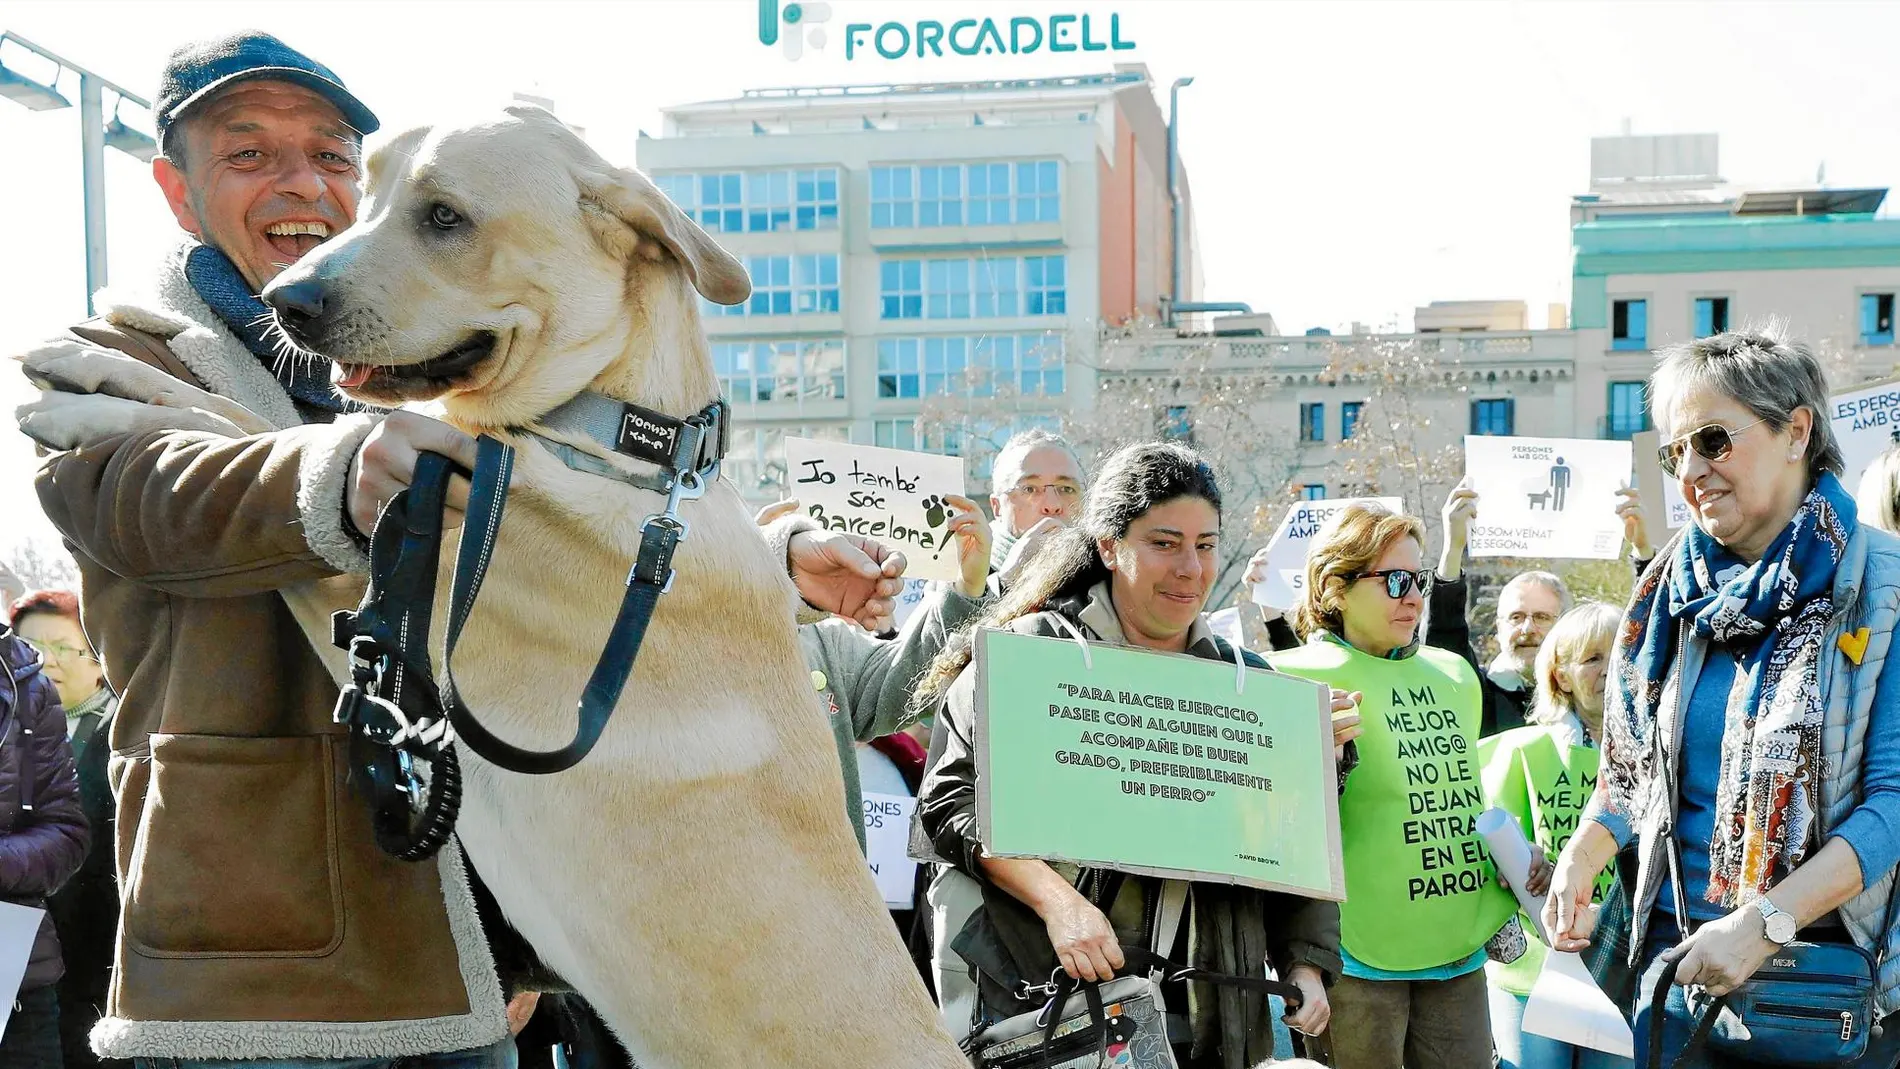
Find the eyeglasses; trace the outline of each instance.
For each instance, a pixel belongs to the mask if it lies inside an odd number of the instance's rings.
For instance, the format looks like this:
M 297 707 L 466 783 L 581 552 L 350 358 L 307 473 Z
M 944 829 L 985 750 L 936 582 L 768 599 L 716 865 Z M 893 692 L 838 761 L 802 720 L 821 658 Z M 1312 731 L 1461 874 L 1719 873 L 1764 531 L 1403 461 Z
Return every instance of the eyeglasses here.
M 1527 623 L 1534 623 L 1541 628 L 1547 629 L 1554 626 L 1558 616 L 1548 613 L 1527 613 L 1519 611 L 1511 613 L 1504 618 L 1507 623 L 1513 627 L 1520 627 Z
M 1071 500 L 1079 496 L 1080 490 L 1076 485 L 1064 483 L 1049 483 L 1047 484 L 1022 484 L 1010 488 L 1005 492 L 1007 496 L 1020 499 L 1026 499 L 1053 492 L 1061 500 Z
M 1431 569 L 1416 571 L 1400 569 L 1389 569 L 1357 574 L 1347 577 L 1351 581 L 1373 578 L 1383 579 L 1388 597 L 1397 600 L 1404 598 L 1416 587 L 1421 596 L 1428 596 L 1433 587 L 1434 575 Z
M 19 636 L 28 644 L 45 656 L 62 659 L 88 652 L 76 646 L 57 640 L 40 640 Z
M 1671 477 L 1676 477 L 1686 448 L 1693 448 L 1698 455 L 1713 464 L 1727 459 L 1732 451 L 1735 437 L 1768 420 L 1764 418 L 1732 430 L 1717 424 L 1706 425 L 1670 441 L 1659 448 L 1658 456 L 1661 469 Z

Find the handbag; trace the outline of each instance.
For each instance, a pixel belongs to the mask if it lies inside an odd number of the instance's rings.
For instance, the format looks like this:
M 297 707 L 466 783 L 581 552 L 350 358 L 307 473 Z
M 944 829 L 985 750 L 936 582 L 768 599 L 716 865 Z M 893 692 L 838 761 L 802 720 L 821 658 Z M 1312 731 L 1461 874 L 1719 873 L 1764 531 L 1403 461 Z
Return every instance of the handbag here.
M 1712 997 L 1697 1019 L 1690 1039 L 1671 1066 L 1680 1066 L 1702 1046 L 1752 1064 L 1807 1069 L 1822 1069 L 1856 1061 L 1866 1053 L 1877 1019 L 1880 959 L 1853 943 L 1819 943 L 1796 940 L 1780 947 L 1745 983 L 1727 995 Z M 1662 1069 L 1663 1010 L 1679 964 L 1678 959 L 1666 963 L 1652 995 L 1646 1066 Z M 1688 917 L 1681 879 L 1680 844 L 1669 834 L 1669 856 L 1678 917 Z M 1900 899 L 1900 881 L 1890 888 L 1882 934 L 1892 929 Z
M 1752 1064 L 1820 1069 L 1855 1062 L 1865 1054 L 1876 1022 L 1876 967 L 1874 956 L 1852 944 L 1790 942 L 1774 953 L 1766 964 L 1736 991 L 1712 998 L 1699 1016 L 1689 1042 L 1671 1065 L 1678 1067 L 1703 1046 Z M 1662 1014 L 1680 960 L 1667 961 L 1652 998 L 1646 1066 L 1662 1069 Z
M 963 1045 L 975 1069 L 1176 1069 L 1160 985 L 1172 981 L 1194 981 L 1245 988 L 1283 997 L 1290 1013 L 1301 1005 L 1303 996 L 1297 985 L 1274 980 L 1214 973 L 1179 964 L 1146 949 L 1125 947 L 1124 956 L 1129 974 L 1107 982 L 1075 981 L 1058 968 L 1045 986 L 1024 985 L 1029 993 L 1046 992 L 1051 998 L 1038 1010 L 1012 1016 L 973 1033 Z M 1080 991 L 1084 1006 L 1070 1011 L 1070 998 Z

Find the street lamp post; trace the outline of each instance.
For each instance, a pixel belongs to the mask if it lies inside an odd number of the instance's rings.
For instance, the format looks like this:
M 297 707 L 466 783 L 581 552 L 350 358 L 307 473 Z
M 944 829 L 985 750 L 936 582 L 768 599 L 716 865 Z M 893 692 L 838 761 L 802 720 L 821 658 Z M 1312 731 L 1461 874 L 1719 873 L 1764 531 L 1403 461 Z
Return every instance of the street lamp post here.
M 1182 287 L 1183 208 L 1178 179 L 1178 97 L 1180 89 L 1193 83 L 1194 78 L 1190 76 L 1175 79 L 1170 89 L 1167 140 L 1167 186 L 1171 207 L 1171 280 L 1167 324 L 1173 325 L 1175 318 L 1175 307 L 1183 302 Z
M 13 33 L 0 33 L 0 48 L 10 42 L 56 65 L 51 84 L 38 82 L 6 67 L 4 54 L 0 54 L 0 94 L 33 110 L 58 110 L 72 105 L 57 89 L 59 74 L 71 70 L 79 79 L 86 272 L 86 300 L 88 316 L 93 313 L 93 294 L 108 284 L 104 170 L 104 149 L 109 146 L 148 162 L 156 153 L 156 139 L 121 122 L 117 107 L 127 101 L 150 111 L 151 103 L 120 86 Z M 110 126 L 105 120 L 104 94 L 108 89 L 117 97 Z

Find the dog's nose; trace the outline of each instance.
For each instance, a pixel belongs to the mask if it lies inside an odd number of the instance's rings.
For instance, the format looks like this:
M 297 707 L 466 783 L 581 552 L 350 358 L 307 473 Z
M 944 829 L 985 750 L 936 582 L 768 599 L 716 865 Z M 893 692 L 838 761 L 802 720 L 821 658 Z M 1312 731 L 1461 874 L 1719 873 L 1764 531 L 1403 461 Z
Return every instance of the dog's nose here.
M 267 287 L 263 299 L 275 310 L 279 323 L 292 338 L 299 341 L 309 341 L 325 310 L 326 295 L 324 283 L 312 278 L 281 285 Z

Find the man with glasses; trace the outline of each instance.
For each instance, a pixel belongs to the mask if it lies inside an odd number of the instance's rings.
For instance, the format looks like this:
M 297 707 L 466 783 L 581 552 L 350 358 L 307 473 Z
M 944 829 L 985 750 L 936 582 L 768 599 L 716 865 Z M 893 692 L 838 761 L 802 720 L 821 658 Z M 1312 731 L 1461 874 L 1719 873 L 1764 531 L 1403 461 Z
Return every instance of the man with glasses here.
M 1425 644 L 1459 654 L 1476 668 L 1484 691 L 1480 734 L 1481 738 L 1522 726 L 1533 698 L 1532 669 L 1545 636 L 1570 605 L 1570 593 L 1560 577 L 1548 572 L 1532 571 L 1515 576 L 1499 594 L 1496 619 L 1497 657 L 1487 666 L 1478 658 L 1466 613 L 1467 587 L 1461 571 L 1471 523 L 1477 515 L 1478 494 L 1462 482 L 1448 497 L 1443 508 L 1443 541 L 1436 581 L 1431 590 Z
M 997 454 L 993 466 L 991 505 L 993 511 L 991 564 L 993 589 L 999 590 L 1008 584 L 1051 532 L 1078 518 L 1085 486 L 1081 465 L 1068 441 L 1043 429 L 1031 429 L 1013 435 Z

